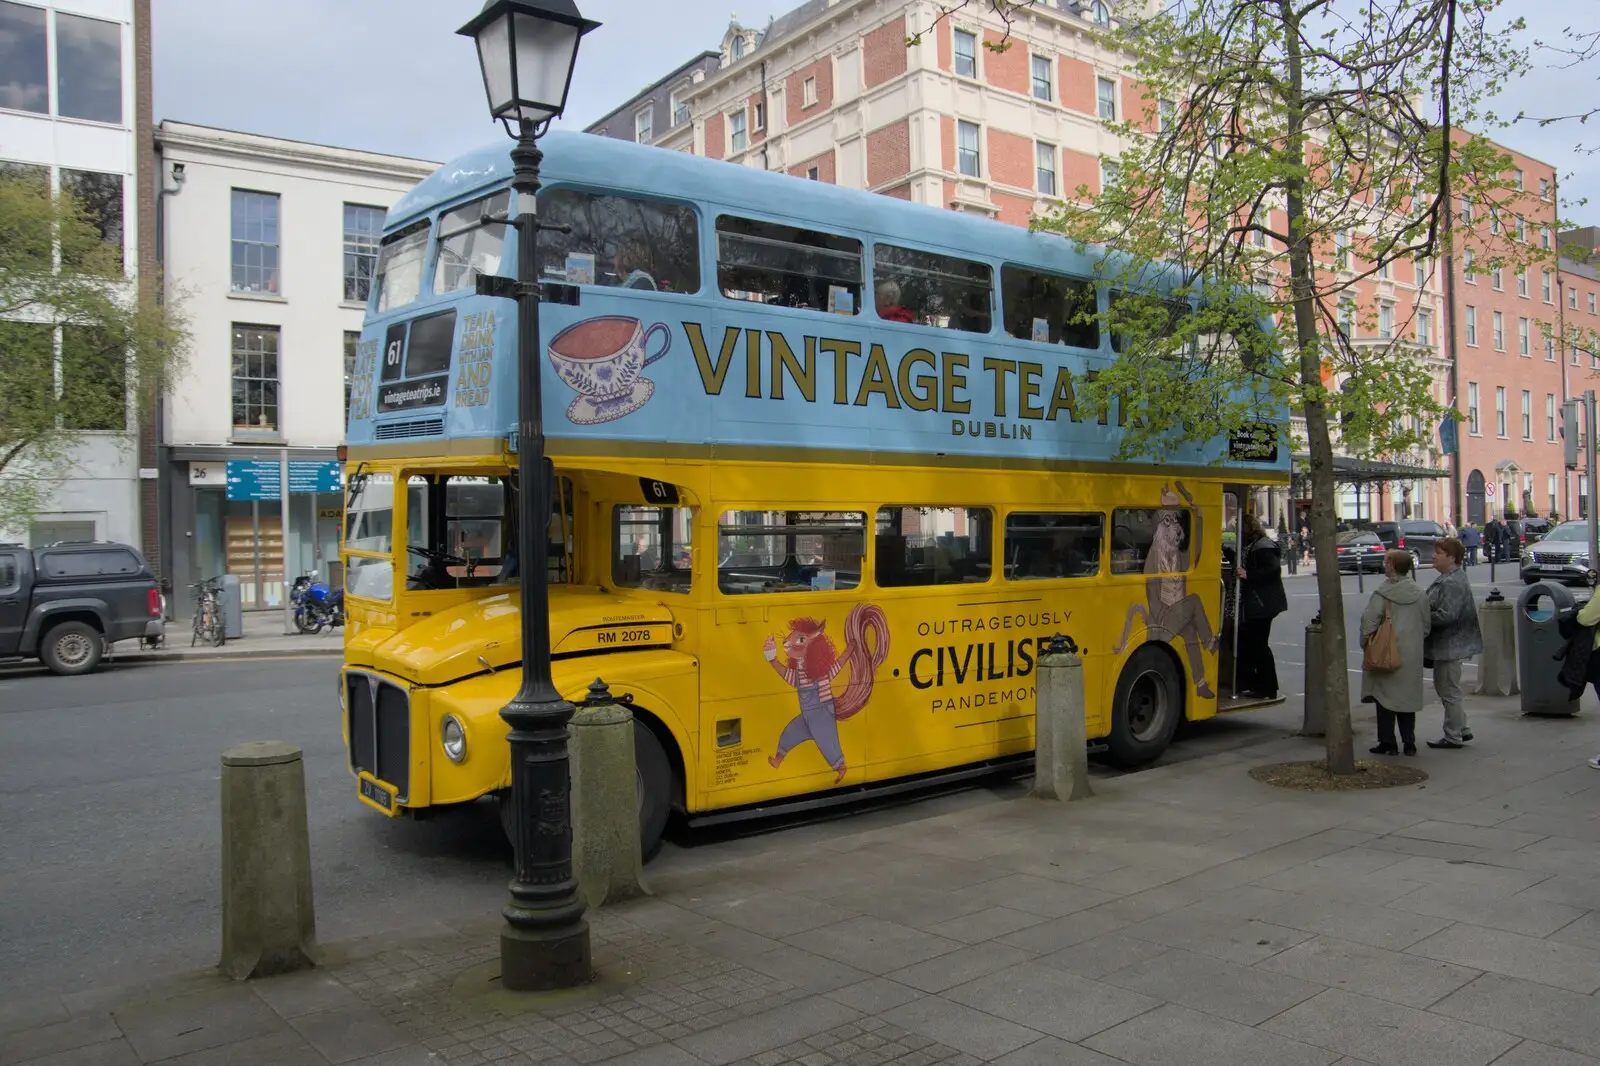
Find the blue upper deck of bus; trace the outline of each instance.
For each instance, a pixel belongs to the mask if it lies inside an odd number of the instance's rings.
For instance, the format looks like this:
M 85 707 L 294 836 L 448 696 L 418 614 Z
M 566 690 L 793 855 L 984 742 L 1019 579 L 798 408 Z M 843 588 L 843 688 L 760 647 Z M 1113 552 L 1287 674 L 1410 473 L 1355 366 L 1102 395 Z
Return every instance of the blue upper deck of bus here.
M 1060 237 L 890 197 L 596 136 L 554 132 L 544 138 L 540 221 L 568 228 L 539 235 L 540 280 L 575 284 L 579 303 L 542 305 L 538 364 L 543 375 L 545 431 L 552 443 L 647 454 L 710 454 L 789 458 L 888 453 L 968 457 L 979 465 L 1031 460 L 1095 464 L 1115 462 L 1120 431 L 1079 413 L 1073 384 L 1116 358 L 1109 337 L 1076 313 L 1105 304 L 1105 286 L 1093 283 L 1097 260 Z M 357 455 L 374 444 L 441 451 L 440 441 L 504 441 L 516 423 L 515 301 L 475 294 L 477 273 L 513 275 L 515 234 L 502 221 L 511 209 L 509 140 L 444 165 L 393 206 L 353 377 L 348 440 Z M 1288 467 L 1287 448 L 1253 459 L 1229 454 L 1228 441 L 1175 449 L 1165 459 L 1185 466 L 1219 463 L 1281 476 Z

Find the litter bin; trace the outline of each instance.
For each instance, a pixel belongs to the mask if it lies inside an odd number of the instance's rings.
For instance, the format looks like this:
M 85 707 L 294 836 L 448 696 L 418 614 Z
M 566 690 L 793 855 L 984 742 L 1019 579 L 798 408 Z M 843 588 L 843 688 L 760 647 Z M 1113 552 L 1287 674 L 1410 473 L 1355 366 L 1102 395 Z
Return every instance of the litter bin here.
M 243 637 L 242 614 L 242 597 L 239 576 L 227 573 L 221 578 L 220 604 L 223 620 L 225 639 L 238 639 Z
M 1541 582 L 1525 588 L 1518 598 L 1516 610 L 1516 638 L 1522 712 L 1533 715 L 1572 715 L 1578 712 L 1578 703 L 1571 700 L 1569 691 L 1558 678 L 1560 663 L 1555 657 L 1567 644 L 1560 632 L 1560 619 L 1575 608 L 1573 593 L 1563 586 Z

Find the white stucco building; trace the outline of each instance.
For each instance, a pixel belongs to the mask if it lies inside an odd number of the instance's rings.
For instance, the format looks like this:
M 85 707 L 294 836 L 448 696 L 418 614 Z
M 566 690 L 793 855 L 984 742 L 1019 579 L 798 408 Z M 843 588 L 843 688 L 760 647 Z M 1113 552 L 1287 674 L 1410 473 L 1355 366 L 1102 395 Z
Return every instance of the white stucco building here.
M 53 190 L 70 189 L 83 199 L 108 240 L 120 245 L 131 294 L 144 260 L 140 250 L 152 235 L 142 230 L 138 178 L 140 169 L 139 132 L 149 121 L 148 0 L 0 0 L 0 168 L 46 181 Z M 58 540 L 112 539 L 143 546 L 140 525 L 140 459 L 134 433 L 138 415 L 130 401 L 124 425 L 86 430 L 77 450 L 61 468 L 36 470 L 53 488 L 42 510 L 27 529 L 0 529 L 0 539 L 39 545 Z M 62 366 L 57 343 L 57 380 L 71 370 Z
M 291 497 L 289 542 L 282 544 L 279 502 L 227 498 L 226 463 L 235 459 L 277 462 L 286 448 L 292 461 L 333 462 L 344 435 L 348 368 L 362 323 L 385 212 L 403 193 L 438 166 L 430 162 L 166 121 L 155 130 L 164 200 L 163 258 L 168 299 L 180 304 L 192 333 L 192 349 L 186 374 L 169 389 L 162 415 L 167 543 L 174 586 L 227 573 L 238 574 L 247 608 L 280 605 L 285 568 L 291 578 L 315 567 L 327 574 L 337 561 L 340 496 L 310 492 Z

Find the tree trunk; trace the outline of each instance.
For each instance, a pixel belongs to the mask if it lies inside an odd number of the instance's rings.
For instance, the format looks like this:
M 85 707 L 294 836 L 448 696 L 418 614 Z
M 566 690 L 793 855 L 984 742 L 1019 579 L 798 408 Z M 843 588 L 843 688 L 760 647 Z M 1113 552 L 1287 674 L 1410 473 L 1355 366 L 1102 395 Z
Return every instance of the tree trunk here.
M 1317 326 L 1314 264 L 1305 208 L 1303 178 L 1292 177 L 1285 188 L 1289 243 L 1290 286 L 1301 384 L 1308 398 L 1303 403 L 1310 460 L 1311 502 L 1310 519 L 1315 555 L 1323 639 L 1324 684 L 1326 695 L 1326 762 L 1331 774 L 1356 773 L 1349 696 L 1348 657 L 1341 581 L 1336 554 L 1336 504 L 1333 452 L 1327 418 L 1327 405 L 1319 397 L 1322 385 L 1321 345 Z M 1302 62 L 1297 19 L 1289 0 L 1280 0 L 1280 12 L 1289 68 L 1285 92 L 1288 134 L 1285 147 L 1292 161 L 1305 162 Z

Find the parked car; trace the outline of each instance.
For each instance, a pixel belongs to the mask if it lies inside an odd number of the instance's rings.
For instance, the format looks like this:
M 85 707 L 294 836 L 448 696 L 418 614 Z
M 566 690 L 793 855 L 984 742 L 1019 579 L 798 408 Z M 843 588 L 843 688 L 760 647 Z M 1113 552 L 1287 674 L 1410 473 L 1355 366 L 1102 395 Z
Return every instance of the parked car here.
M 1520 519 L 1522 545 L 1531 545 L 1545 538 L 1552 529 L 1554 524 L 1548 519 L 1535 517 Z
M 1559 581 L 1566 584 L 1590 585 L 1594 571 L 1594 563 L 1589 558 L 1587 538 L 1587 521 L 1572 521 L 1559 524 L 1535 544 L 1525 547 L 1521 552 L 1520 575 L 1526 584 L 1533 584 L 1541 580 Z
M 1351 530 L 1337 534 L 1336 551 L 1340 573 L 1382 572 L 1385 546 L 1376 533 L 1360 530 Z
M 29 549 L 19 544 L 0 544 L 0 657 L 37 658 L 58 675 L 84 674 L 96 668 L 110 644 L 133 639 L 159 642 L 164 630 L 162 597 L 158 584 L 140 553 L 128 545 L 104 542 L 84 542 Z
M 1427 563 L 1432 561 L 1434 544 L 1445 536 L 1444 528 L 1438 523 L 1430 520 L 1402 520 L 1398 522 L 1378 522 L 1373 524 L 1372 528 L 1387 549 L 1400 549 L 1409 551 L 1418 563 Z

